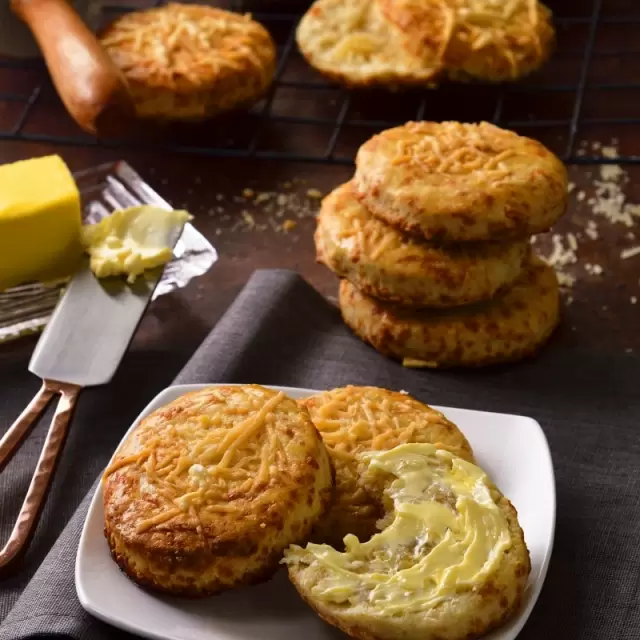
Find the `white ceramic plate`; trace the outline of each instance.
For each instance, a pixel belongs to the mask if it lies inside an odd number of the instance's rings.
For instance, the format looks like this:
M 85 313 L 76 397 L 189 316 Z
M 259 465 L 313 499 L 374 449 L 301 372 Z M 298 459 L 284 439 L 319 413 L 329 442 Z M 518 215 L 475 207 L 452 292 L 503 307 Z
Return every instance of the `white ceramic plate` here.
M 102 489 L 97 489 L 90 506 L 78 549 L 75 580 L 78 597 L 83 607 L 92 615 L 112 625 L 147 638 L 166 640 L 282 640 L 286 638 L 303 638 L 307 640 L 337 640 L 346 636 L 320 620 L 298 596 L 282 571 L 267 583 L 234 591 L 205 600 L 186 600 L 153 595 L 139 588 L 121 572 L 111 558 L 103 533 L 104 519 Z M 478 461 L 517 509 L 531 557 L 532 570 L 522 610 L 510 623 L 486 636 L 487 640 L 513 640 L 523 627 L 539 595 L 547 570 L 552 550 L 555 524 L 555 487 L 552 463 L 547 441 L 538 423 L 528 417 L 437 407 L 460 428 L 469 440 Z M 185 393 L 209 385 L 182 385 L 170 387 L 159 394 L 143 411 L 131 428 L 152 411 Z M 311 390 L 282 388 L 290 397 L 299 398 L 315 393 Z

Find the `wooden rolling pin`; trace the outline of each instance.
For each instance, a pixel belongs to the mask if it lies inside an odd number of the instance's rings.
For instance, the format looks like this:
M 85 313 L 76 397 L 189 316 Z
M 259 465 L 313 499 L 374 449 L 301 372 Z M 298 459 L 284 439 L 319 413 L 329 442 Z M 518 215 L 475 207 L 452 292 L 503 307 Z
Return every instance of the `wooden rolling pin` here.
M 67 110 L 82 129 L 97 136 L 114 136 L 125 132 L 129 127 L 135 114 L 134 108 L 124 79 L 96 38 L 67 0 L 11 0 L 11 7 L 14 13 L 28 26 L 40 48 L 57 91 Z

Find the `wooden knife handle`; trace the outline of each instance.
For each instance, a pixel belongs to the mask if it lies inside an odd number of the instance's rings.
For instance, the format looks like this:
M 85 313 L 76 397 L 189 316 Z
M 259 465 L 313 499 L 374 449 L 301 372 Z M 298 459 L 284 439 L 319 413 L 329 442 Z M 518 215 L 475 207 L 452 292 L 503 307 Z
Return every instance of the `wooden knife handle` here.
M 134 115 L 134 108 L 123 77 L 97 39 L 70 4 L 65 0 L 10 0 L 14 12 L 29 28 L 39 45 L 57 91 L 67 110 L 82 129 L 94 135 L 116 135 L 124 131 Z

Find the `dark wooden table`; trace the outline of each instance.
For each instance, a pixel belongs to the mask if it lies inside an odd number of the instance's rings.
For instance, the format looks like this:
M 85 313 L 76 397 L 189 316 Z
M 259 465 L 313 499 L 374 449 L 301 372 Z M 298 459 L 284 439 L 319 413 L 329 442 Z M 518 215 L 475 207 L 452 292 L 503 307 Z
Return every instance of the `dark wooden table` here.
M 221 257 L 208 274 L 152 304 L 136 336 L 135 346 L 194 347 L 209 331 L 255 269 L 277 267 L 297 270 L 325 295 L 335 296 L 338 280 L 315 260 L 313 243 L 314 215 L 319 205 L 316 190 L 323 194 L 350 177 L 351 166 L 216 158 L 181 154 L 49 145 L 6 141 L 0 143 L 0 163 L 58 151 L 74 171 L 123 157 L 174 206 L 188 208 L 195 216 L 194 224 L 216 247 Z M 635 44 L 639 23 L 617 18 L 637 14 L 634 0 L 592 4 L 577 1 L 550 3 L 559 16 L 575 16 L 561 24 L 556 56 L 531 83 L 543 87 L 552 83 L 558 91 L 513 93 L 500 105 L 501 121 L 523 123 L 513 127 L 538 138 L 556 150 L 564 148 L 576 108 L 581 122 L 572 154 L 576 160 L 586 155 L 604 155 L 598 145 L 615 148 L 615 154 L 640 156 L 640 126 L 615 120 L 636 117 L 640 112 L 640 48 Z M 564 294 L 565 305 L 562 324 L 552 343 L 590 344 L 613 353 L 640 349 L 640 289 L 640 255 L 623 260 L 620 253 L 640 243 L 640 217 L 636 212 L 631 226 L 608 221 L 601 211 L 613 207 L 619 211 L 625 207 L 603 203 L 623 197 L 628 204 L 640 203 L 640 167 L 624 164 L 621 169 L 571 165 L 570 172 L 573 188 L 568 213 L 553 232 L 537 239 L 536 246 L 543 255 L 551 256 L 554 242 L 566 249 L 576 240 L 575 258 L 565 255 L 562 271 L 576 281 Z M 495 101 L 491 92 L 479 89 L 471 96 L 447 89 L 429 96 L 426 114 L 439 119 L 492 119 Z M 270 110 L 276 113 L 332 116 L 345 96 L 337 87 L 315 92 L 289 87 L 278 88 Z M 24 131 L 62 133 L 73 129 L 48 89 Z M 365 95 L 352 97 L 349 117 L 396 117 L 414 96 L 401 96 L 383 100 Z M 286 150 L 316 149 L 315 127 L 288 127 L 281 123 L 265 132 Z M 33 72 L 0 70 L 0 94 L 4 91 L 28 92 L 33 83 Z M 353 155 L 358 143 L 374 132 L 364 128 L 339 140 L 337 154 Z M 309 69 L 294 53 L 282 76 L 292 81 L 309 77 Z M 0 356 L 31 351 L 35 338 L 0 346 Z M 239 138 L 257 122 L 239 117 L 229 122 L 229 136 Z M 0 102 L 0 131 L 16 105 Z M 583 52 L 591 39 L 595 49 L 585 73 Z M 603 16 L 597 29 L 592 33 L 590 18 L 599 6 Z M 545 128 L 526 128 L 538 118 L 558 123 Z M 211 127 L 205 125 L 190 137 L 208 137 Z M 586 89 L 581 104 L 576 105 L 576 86 Z M 245 190 L 276 195 L 251 197 L 243 196 Z M 286 219 L 296 223 L 287 233 L 281 228 Z M 288 33 L 273 35 L 281 44 Z

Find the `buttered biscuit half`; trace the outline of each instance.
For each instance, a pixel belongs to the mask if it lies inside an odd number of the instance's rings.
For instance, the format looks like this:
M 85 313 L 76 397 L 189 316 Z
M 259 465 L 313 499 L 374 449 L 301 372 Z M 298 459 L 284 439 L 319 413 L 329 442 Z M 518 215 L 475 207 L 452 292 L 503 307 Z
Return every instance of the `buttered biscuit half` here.
M 305 601 L 326 621 L 353 637 L 363 640 L 422 640 L 429 638 L 460 640 L 478 637 L 506 622 L 520 607 L 531 567 L 529 555 L 515 509 L 480 468 L 448 451 L 426 443 L 401 445 L 390 450 L 361 455 L 368 479 L 384 487 L 386 514 L 379 524 L 380 531 L 364 542 L 353 536 L 346 537 L 344 552 L 325 544 L 308 544 L 304 547 L 293 546 L 286 551 L 285 560 L 290 578 Z
M 386 130 L 368 140 L 358 151 L 353 186 L 355 195 L 372 214 L 389 224 L 427 239 L 448 243 L 523 238 L 549 229 L 565 211 L 567 202 L 567 171 L 562 162 L 539 142 L 485 122 L 474 124 L 454 122 L 410 122 L 402 126 Z
M 403 233 L 371 215 L 353 195 L 351 182 L 337 188 L 323 200 L 315 234 L 317 258 L 339 276 L 347 279 L 363 293 L 385 301 L 416 307 L 447 307 L 467 304 L 491 298 L 517 279 L 530 251 L 529 240 L 495 243 L 471 243 L 452 245 L 437 245 Z
M 114 560 L 129 577 L 143 586 L 165 593 L 195 597 L 211 595 L 240 585 L 251 584 L 269 578 L 276 569 L 284 551 L 291 543 L 306 541 L 310 531 L 329 506 L 333 489 L 332 470 L 327 451 L 307 412 L 285 394 L 256 385 L 210 387 L 184 395 L 146 417 L 123 443 L 104 475 L 105 534 Z
M 389 450 L 400 444 L 426 442 L 451 450 L 467 460 L 473 461 L 473 454 L 469 443 L 457 427 L 439 412 L 406 394 L 373 387 L 348 386 L 317 394 L 300 402 L 306 407 L 328 450 L 335 470 L 335 497 L 330 511 L 314 531 L 313 539 L 341 546 L 344 536 L 352 534 L 364 541 L 376 532 L 376 523 L 383 514 L 382 493 L 365 475 L 366 465 L 360 456 L 365 452 Z

